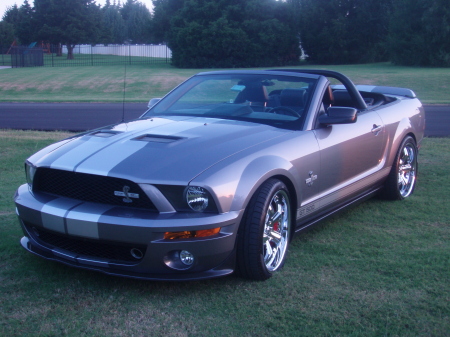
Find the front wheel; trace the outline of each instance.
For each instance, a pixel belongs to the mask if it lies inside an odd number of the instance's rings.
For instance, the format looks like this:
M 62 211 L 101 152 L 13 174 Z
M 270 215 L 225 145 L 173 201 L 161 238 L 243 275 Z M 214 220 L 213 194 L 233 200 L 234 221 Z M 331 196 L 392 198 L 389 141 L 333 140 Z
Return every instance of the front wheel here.
M 265 280 L 271 277 L 273 273 L 280 269 L 284 264 L 291 233 L 291 209 L 289 192 L 284 183 L 276 179 L 270 179 L 260 187 L 252 198 L 239 229 L 237 248 L 237 265 L 240 275 L 246 278 L 257 280 Z
M 392 200 L 403 200 L 413 193 L 416 183 L 418 168 L 417 156 L 418 152 L 416 144 L 412 137 L 408 136 L 402 142 L 397 154 L 392 168 L 388 178 L 385 184 L 384 193 L 384 198 Z

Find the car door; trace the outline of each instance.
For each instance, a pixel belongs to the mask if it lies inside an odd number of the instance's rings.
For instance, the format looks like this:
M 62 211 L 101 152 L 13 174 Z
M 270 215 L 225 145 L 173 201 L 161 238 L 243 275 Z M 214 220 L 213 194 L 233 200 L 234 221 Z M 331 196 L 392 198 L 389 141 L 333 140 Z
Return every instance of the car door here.
M 369 187 L 375 175 L 382 169 L 385 151 L 386 137 L 382 120 L 375 111 L 364 111 L 358 113 L 356 122 L 351 124 L 336 124 L 328 126 L 319 126 L 314 130 L 320 149 L 320 176 L 318 177 L 319 193 L 323 206 L 339 203 Z

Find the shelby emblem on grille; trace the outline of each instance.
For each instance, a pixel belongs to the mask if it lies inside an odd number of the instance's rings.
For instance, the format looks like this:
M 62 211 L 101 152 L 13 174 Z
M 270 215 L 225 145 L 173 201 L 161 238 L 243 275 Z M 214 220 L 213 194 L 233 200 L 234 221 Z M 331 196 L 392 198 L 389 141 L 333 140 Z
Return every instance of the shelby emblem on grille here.
M 122 191 L 114 191 L 114 195 L 116 196 L 120 196 L 124 197 L 123 200 L 123 202 L 127 203 L 131 203 L 132 201 L 131 197 L 132 198 L 138 199 L 139 198 L 139 194 L 133 193 L 129 193 L 130 187 L 128 186 L 124 186 Z

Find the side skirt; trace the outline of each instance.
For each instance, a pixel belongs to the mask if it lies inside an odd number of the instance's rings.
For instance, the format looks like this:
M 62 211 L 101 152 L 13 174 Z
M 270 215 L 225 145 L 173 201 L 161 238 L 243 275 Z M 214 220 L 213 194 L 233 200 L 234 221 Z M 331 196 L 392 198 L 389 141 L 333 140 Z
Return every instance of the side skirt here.
M 298 220 L 296 225 L 295 234 L 303 232 L 310 229 L 315 225 L 327 218 L 338 213 L 343 210 L 351 206 L 357 205 L 362 202 L 372 197 L 377 194 L 382 187 L 377 188 L 373 189 L 362 194 L 350 200 L 338 205 L 330 210 L 324 211 L 305 221 L 305 219 Z

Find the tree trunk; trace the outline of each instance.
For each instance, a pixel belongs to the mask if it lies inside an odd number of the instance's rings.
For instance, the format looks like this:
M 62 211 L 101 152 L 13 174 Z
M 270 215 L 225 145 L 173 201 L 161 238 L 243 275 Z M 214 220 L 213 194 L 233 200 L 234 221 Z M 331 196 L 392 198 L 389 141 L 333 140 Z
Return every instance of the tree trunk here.
M 74 59 L 73 50 L 75 46 L 76 45 L 66 44 L 68 52 L 67 57 L 68 60 L 72 60 Z
M 60 42 L 57 47 L 57 56 L 62 56 L 62 45 Z

